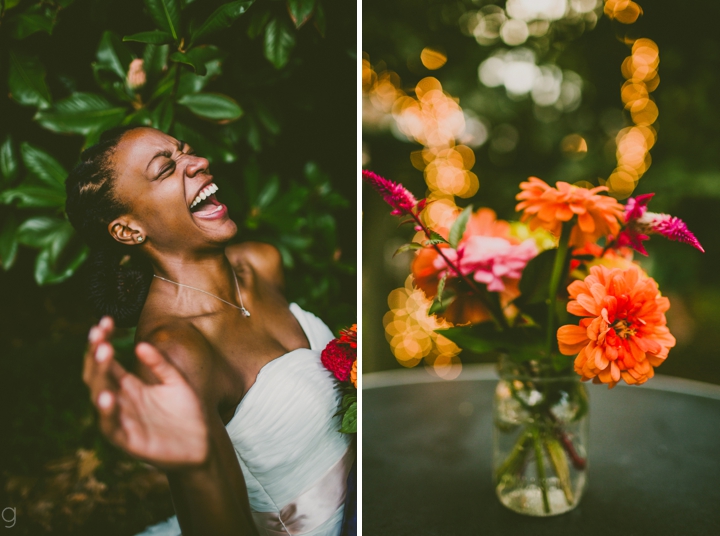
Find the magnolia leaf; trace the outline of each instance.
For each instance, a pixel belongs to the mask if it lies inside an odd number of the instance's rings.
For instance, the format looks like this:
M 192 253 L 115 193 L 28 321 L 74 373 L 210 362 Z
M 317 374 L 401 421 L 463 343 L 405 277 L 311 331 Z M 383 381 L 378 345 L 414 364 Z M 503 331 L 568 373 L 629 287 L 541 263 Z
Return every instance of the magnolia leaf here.
M 8 183 L 16 179 L 18 172 L 18 159 L 12 143 L 12 139 L 8 136 L 0 147 L 0 173 Z
M 21 40 L 37 32 L 45 32 L 49 35 L 52 34 L 54 22 L 53 17 L 44 13 L 32 12 L 38 10 L 31 8 L 27 12 L 14 15 L 8 22 L 11 29 L 10 34 L 14 39 Z
M 101 131 L 120 124 L 126 114 L 126 109 L 121 107 L 115 107 L 100 95 L 89 93 L 75 93 L 69 97 L 57 102 L 53 108 L 39 111 L 34 118 L 42 125 L 49 130 L 57 132 L 68 132 L 89 135 L 95 131 Z
M 206 67 L 203 61 L 189 53 L 174 52 L 169 56 L 169 60 L 189 66 L 191 70 L 201 76 L 205 76 L 207 73 Z
M 315 6 L 316 0 L 288 0 L 287 3 L 289 12 L 295 26 L 298 29 L 308 21 L 312 15 Z
M 168 132 L 172 124 L 174 113 L 174 105 L 173 100 L 169 98 L 164 98 L 151 114 L 152 126 L 155 128 L 164 132 Z
M 22 105 L 35 106 L 43 108 L 50 106 L 52 99 L 45 81 L 45 69 L 38 58 L 10 50 L 9 55 L 9 63 L 8 86 L 12 98 Z
M 166 67 L 169 54 L 169 45 L 159 45 L 147 44 L 143 53 L 143 67 L 148 77 L 148 81 L 159 79 Z
M 22 142 L 20 150 L 23 162 L 28 170 L 35 176 L 52 188 L 57 189 L 61 192 L 65 192 L 64 185 L 68 173 L 54 158 L 47 153 L 33 146 L 26 142 Z
M 314 21 L 314 25 L 322 37 L 325 37 L 326 29 L 326 21 L 324 9 L 322 3 L 318 0 L 313 20 Z
M 353 402 L 350 406 L 345 412 L 342 421 L 340 432 L 350 434 L 357 433 L 357 402 Z
M 204 64 L 206 71 L 205 75 L 200 75 L 185 69 L 180 76 L 180 80 L 177 89 L 176 94 L 178 98 L 188 94 L 197 93 L 201 91 L 211 82 L 212 78 L 222 73 L 222 64 L 225 54 L 215 46 L 209 45 L 203 45 L 193 49 L 190 53 L 194 61 Z
M 20 243 L 31 247 L 42 248 L 49 244 L 53 239 L 55 234 L 66 222 L 69 226 L 69 223 L 59 218 L 47 216 L 35 216 L 24 221 L 19 227 L 17 237 Z
M 0 193 L 0 204 L 11 204 L 15 202 L 19 208 L 31 208 L 46 207 L 63 208 L 65 205 L 65 200 L 66 196 L 64 191 L 58 189 L 41 186 L 20 185 L 18 187 L 6 190 Z
M 210 93 L 187 94 L 181 98 L 178 103 L 186 107 L 197 116 L 216 121 L 232 121 L 240 118 L 243 112 L 239 105 L 232 99 L 225 95 Z
M 248 27 L 247 34 L 250 39 L 255 39 L 261 34 L 271 16 L 271 12 L 266 9 L 261 9 L 260 5 L 253 10 Z
M 409 243 L 408 243 L 401 246 L 394 252 L 393 257 L 394 257 L 399 254 L 407 251 L 411 251 L 424 248 L 423 247 L 423 245 L 419 243 L 413 242 Z
M 164 31 L 169 33 L 175 41 L 179 40 L 180 14 L 180 8 L 178 0 L 144 0 L 151 17 L 160 30 Z
M 10 211 L 8 211 L 0 226 L 0 263 L 5 271 L 9 270 L 13 265 L 16 258 L 18 247 L 17 233 L 18 227 L 18 223 L 14 213 Z
M 135 57 L 132 53 L 122 42 L 116 34 L 110 31 L 105 31 L 102 36 L 96 54 L 97 62 L 99 66 L 116 74 L 120 80 L 125 81 L 130 64 Z
M 219 31 L 227 28 L 252 5 L 255 0 L 243 0 L 226 3 L 222 5 L 215 10 L 192 35 L 190 46 L 195 43 L 200 42 L 211 35 Z
M 291 28 L 279 19 L 273 19 L 267 25 L 265 29 L 265 33 L 264 48 L 265 56 L 278 70 L 287 64 L 291 52 L 295 45 L 295 36 Z
M 169 44 L 173 42 L 173 36 L 168 32 L 157 30 L 142 32 L 122 37 L 122 42 L 139 42 L 148 44 L 159 45 Z
M 473 205 L 469 205 L 462 211 L 453 224 L 449 233 L 449 239 L 448 241 L 452 248 L 457 248 L 459 243 L 463 236 L 468 222 L 472 213 Z
M 276 196 L 279 190 L 279 178 L 274 174 L 268 181 L 265 186 L 260 193 L 255 204 L 260 209 L 267 207 L 273 200 Z
M 66 235 L 58 234 L 53 242 L 39 253 L 36 259 L 34 276 L 38 285 L 54 284 L 62 282 L 72 276 L 87 258 L 90 249 L 78 240 L 74 238 L 72 234 Z

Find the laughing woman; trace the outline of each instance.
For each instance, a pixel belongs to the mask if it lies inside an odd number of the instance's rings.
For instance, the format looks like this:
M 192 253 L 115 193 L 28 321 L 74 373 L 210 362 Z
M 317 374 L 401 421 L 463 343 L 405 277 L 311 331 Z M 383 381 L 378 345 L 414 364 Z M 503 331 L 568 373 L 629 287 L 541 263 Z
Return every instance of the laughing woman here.
M 107 131 L 96 145 L 85 151 L 67 181 L 67 214 L 72 224 L 91 246 L 91 295 L 103 320 L 91 330 L 83 375 L 98 411 L 101 429 L 111 442 L 132 455 L 166 472 L 178 519 L 148 532 L 154 534 L 213 535 L 280 535 L 337 536 L 342 533 L 346 483 L 355 454 L 349 437 L 338 432 L 339 423 L 334 415 L 339 401 L 332 374 L 322 366 L 319 354 L 333 336 L 323 321 L 285 300 L 280 255 L 274 247 L 258 243 L 228 245 L 238 229 L 219 200 L 207 160 L 194 154 L 188 145 L 157 130 L 142 127 Z M 128 372 L 115 360 L 111 339 L 114 325 L 136 325 L 137 370 Z

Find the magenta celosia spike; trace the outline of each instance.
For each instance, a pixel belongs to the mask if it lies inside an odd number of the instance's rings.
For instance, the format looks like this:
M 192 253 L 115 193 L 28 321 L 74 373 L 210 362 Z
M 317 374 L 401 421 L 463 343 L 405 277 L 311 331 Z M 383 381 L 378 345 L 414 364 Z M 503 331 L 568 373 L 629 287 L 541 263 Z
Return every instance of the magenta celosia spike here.
M 703 248 L 693 233 L 689 230 L 684 222 L 679 218 L 664 214 L 654 214 L 652 220 L 651 226 L 653 231 L 662 235 L 669 239 L 688 244 L 703 252 Z
M 394 210 L 390 213 L 397 215 L 411 214 L 413 210 L 418 204 L 413 194 L 400 184 L 388 180 L 368 170 L 362 170 L 362 178 L 372 186 Z
M 646 212 L 648 203 L 655 194 L 653 193 L 639 195 L 634 198 L 629 198 L 626 203 L 625 210 L 625 221 L 628 222 L 641 218 L 644 214 Z

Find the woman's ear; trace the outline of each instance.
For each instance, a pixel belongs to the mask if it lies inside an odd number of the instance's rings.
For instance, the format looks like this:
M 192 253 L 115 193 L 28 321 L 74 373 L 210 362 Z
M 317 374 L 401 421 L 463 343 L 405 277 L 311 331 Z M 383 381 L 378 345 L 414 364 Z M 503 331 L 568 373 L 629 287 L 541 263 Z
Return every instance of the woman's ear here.
M 139 227 L 123 218 L 119 218 L 109 223 L 108 228 L 109 232 L 114 239 L 119 242 L 126 245 L 130 245 L 139 243 L 143 243 L 146 237 L 142 230 L 133 227 Z

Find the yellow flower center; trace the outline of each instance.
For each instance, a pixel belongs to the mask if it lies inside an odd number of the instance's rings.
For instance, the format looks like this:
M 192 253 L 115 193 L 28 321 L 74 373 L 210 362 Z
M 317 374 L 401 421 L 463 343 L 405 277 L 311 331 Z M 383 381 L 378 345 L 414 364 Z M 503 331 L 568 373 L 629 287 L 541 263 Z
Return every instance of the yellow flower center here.
M 636 329 L 633 327 L 625 320 L 620 319 L 615 322 L 612 326 L 618 336 L 622 338 L 627 339 L 636 334 Z

